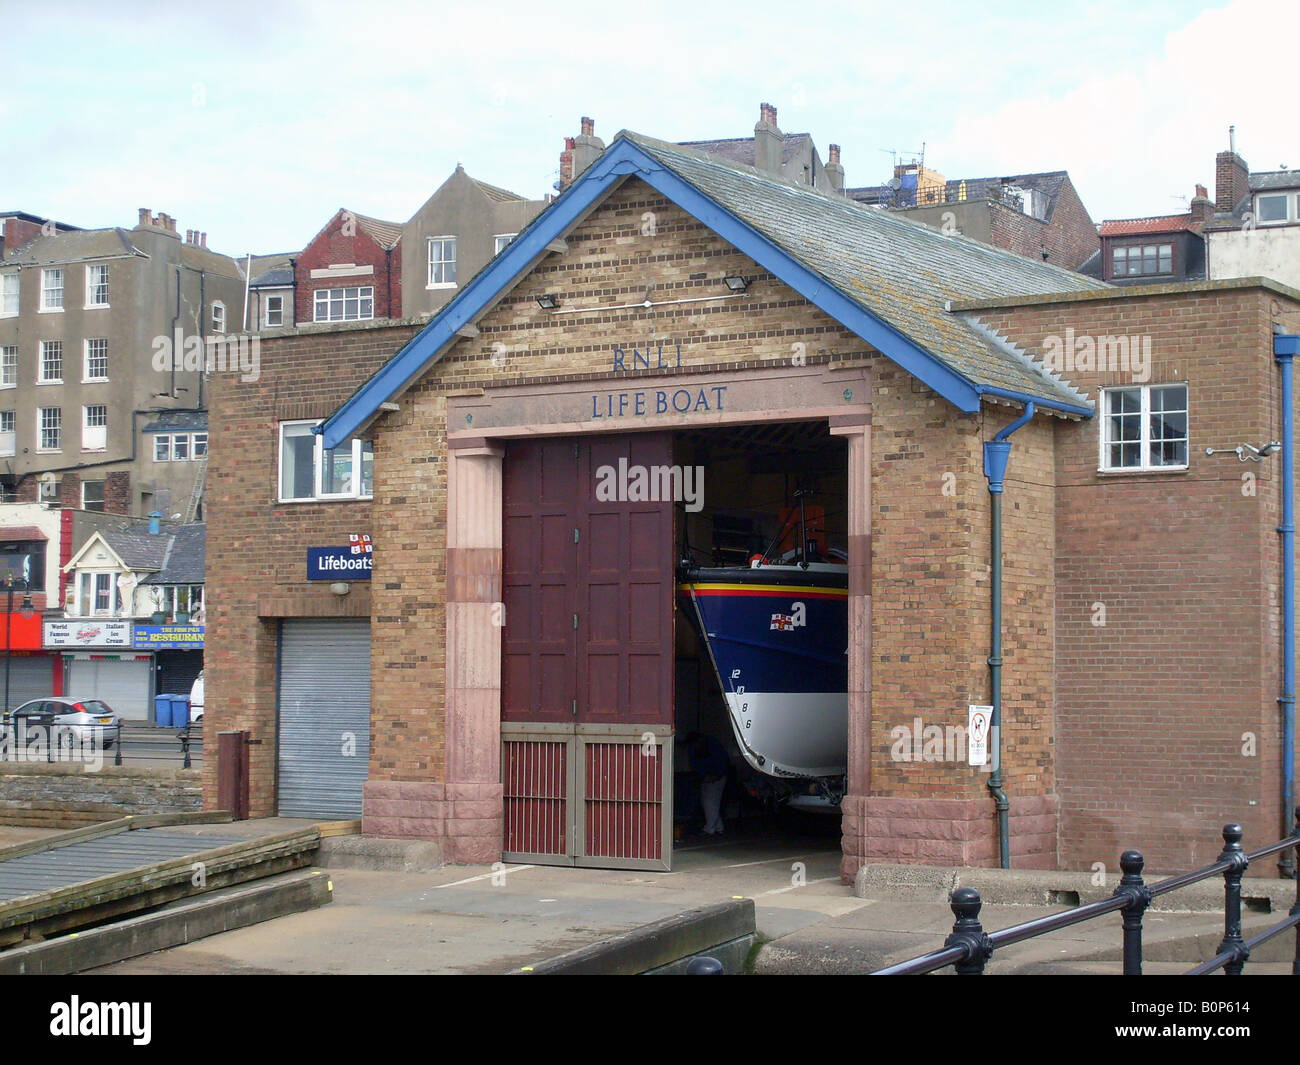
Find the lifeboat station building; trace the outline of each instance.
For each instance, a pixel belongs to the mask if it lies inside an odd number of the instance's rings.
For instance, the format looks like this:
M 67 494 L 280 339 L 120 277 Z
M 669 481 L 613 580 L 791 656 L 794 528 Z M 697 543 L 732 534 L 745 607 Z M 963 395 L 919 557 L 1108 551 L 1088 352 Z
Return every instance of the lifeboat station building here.
M 741 762 L 707 647 L 691 631 L 676 593 L 681 558 L 740 568 L 770 545 L 799 504 L 822 551 L 848 561 L 844 769 L 837 795 L 810 781 L 842 826 L 844 876 L 873 861 L 1086 869 L 1137 845 L 1156 871 L 1212 860 L 1220 825 L 1239 820 L 1257 846 L 1288 830 L 1294 778 L 1293 672 L 1282 668 L 1293 633 L 1284 561 L 1292 435 L 1290 360 L 1300 327 L 1300 293 L 1263 278 L 1120 288 L 746 167 L 625 132 L 432 318 L 310 326 L 262 336 L 260 380 L 217 375 L 212 386 L 206 641 L 207 729 L 248 733 L 250 814 L 361 818 L 364 834 L 438 841 L 448 862 L 520 861 L 669 869 L 687 733 L 710 732 Z M 673 497 L 636 489 L 636 468 L 679 470 Z M 968 743 L 971 721 L 990 712 L 998 728 L 982 765 Z M 205 804 L 218 804 L 220 757 L 204 765 Z

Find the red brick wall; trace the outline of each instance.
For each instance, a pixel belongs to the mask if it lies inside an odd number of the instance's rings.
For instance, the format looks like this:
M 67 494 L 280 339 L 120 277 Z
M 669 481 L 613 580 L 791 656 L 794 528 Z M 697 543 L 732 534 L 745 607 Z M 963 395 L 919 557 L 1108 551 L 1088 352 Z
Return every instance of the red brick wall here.
M 390 252 L 380 246 L 349 212 L 343 211 L 336 215 L 329 224 L 303 251 L 296 261 L 295 272 L 294 315 L 298 325 L 314 321 L 314 295 L 317 290 L 372 286 L 374 290 L 374 315 L 375 319 L 401 316 L 401 261 L 400 246 Z M 310 273 L 338 263 L 373 267 L 373 274 L 314 279 Z
M 1241 464 L 1233 455 L 1206 457 L 1203 450 L 1279 438 L 1277 372 L 1271 353 L 1270 292 L 1227 288 L 1063 303 L 983 313 L 979 316 L 1029 351 L 1041 351 L 1049 334 L 1151 336 L 1150 384 L 1185 382 L 1189 385 L 1189 470 L 1170 473 L 1098 473 L 1099 422 L 1057 426 L 1055 539 L 1057 772 L 1061 806 L 1061 864 L 1076 869 L 1102 862 L 1113 871 L 1122 848 L 1143 849 L 1151 869 L 1171 871 L 1211 860 L 1222 845 L 1216 830 L 1228 821 L 1241 821 L 1253 846 L 1273 841 L 1280 833 L 1279 628 L 1280 580 L 1278 460 Z M 1101 387 L 1135 383 L 1130 374 L 1075 371 L 1069 379 L 1096 400 Z M 1243 732 L 1255 735 L 1256 754 L 1243 754 Z M 1242 474 L 1255 475 L 1254 495 L 1244 494 Z
M 1046 246 L 1049 262 L 1073 270 L 1082 265 L 1099 247 L 1099 238 L 1093 223 L 1070 181 L 1066 178 L 1049 222 L 1045 222 L 1005 205 L 990 200 L 990 217 L 991 241 L 994 245 L 1033 258 L 1041 258 L 1041 249 Z

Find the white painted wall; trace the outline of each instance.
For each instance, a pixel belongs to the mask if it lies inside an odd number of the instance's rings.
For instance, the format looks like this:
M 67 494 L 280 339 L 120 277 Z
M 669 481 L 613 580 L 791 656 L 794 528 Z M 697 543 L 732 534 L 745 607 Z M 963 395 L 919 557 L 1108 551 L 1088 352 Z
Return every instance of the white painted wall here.
M 1260 226 L 1253 229 L 1209 232 L 1207 246 L 1209 278 L 1213 280 L 1257 276 L 1267 277 L 1296 288 L 1300 288 L 1300 226 L 1289 225 L 1273 227 Z

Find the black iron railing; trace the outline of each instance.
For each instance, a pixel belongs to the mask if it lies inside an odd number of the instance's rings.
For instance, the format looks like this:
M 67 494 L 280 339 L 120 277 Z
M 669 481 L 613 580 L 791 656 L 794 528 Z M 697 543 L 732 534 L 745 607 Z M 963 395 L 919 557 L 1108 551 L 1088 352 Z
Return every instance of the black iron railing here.
M 1293 835 L 1248 854 L 1242 847 L 1243 830 L 1239 824 L 1228 824 L 1222 831 L 1224 847 L 1214 864 L 1147 886 L 1141 876 L 1145 860 L 1138 850 L 1125 851 L 1119 860 L 1123 874 L 1111 898 L 989 933 L 984 931 L 979 919 L 982 902 L 977 890 L 965 886 L 950 893 L 950 904 L 956 921 L 942 948 L 877 971 L 871 975 L 913 975 L 929 973 L 952 965 L 958 974 L 979 976 L 998 949 L 1116 912 L 1122 913 L 1124 975 L 1142 975 L 1142 920 L 1148 906 L 1157 897 L 1222 874 L 1225 894 L 1224 935 L 1216 958 L 1187 971 L 1187 975 L 1206 975 L 1221 968 L 1229 975 L 1240 975 L 1254 947 L 1295 927 L 1296 945 L 1291 974 L 1300 976 L 1300 878 L 1297 878 L 1296 901 L 1285 920 L 1247 940 L 1243 940 L 1241 922 L 1241 887 L 1243 875 L 1251 863 L 1294 847 L 1300 859 L 1300 807 L 1296 808 Z

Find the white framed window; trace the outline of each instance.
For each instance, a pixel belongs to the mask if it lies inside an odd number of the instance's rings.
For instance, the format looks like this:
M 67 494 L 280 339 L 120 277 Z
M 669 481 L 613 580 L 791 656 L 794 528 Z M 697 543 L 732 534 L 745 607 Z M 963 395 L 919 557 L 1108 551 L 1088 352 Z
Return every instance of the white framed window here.
M 190 439 L 188 434 L 176 434 L 172 436 L 172 461 L 187 461 L 190 457 Z
M 454 287 L 456 283 L 456 236 L 442 236 L 429 239 L 428 249 L 428 288 L 446 287 Z
M 61 341 L 42 341 L 40 347 L 40 361 L 38 373 L 38 383 L 62 383 L 63 355 Z
M 0 274 L 0 317 L 9 317 L 16 316 L 19 312 L 20 274 L 16 270 Z
M 0 410 L 0 456 L 11 457 L 16 454 L 16 411 L 11 410 Z
M 117 585 L 117 574 L 113 572 L 95 571 L 78 571 L 76 575 L 76 589 L 78 616 L 87 617 L 111 617 L 119 614 L 120 606 Z
M 368 320 L 374 318 L 374 290 L 372 286 L 331 289 L 317 289 L 314 294 L 314 321 L 321 322 L 326 321 Z
M 1101 471 L 1185 470 L 1188 466 L 1188 387 L 1184 384 L 1103 389 L 1100 464 Z
M 182 461 L 205 458 L 207 454 L 208 432 L 197 432 L 193 433 L 155 434 L 154 439 L 154 462 Z
M 311 431 L 316 421 L 283 422 L 280 427 L 279 497 L 282 502 L 366 498 L 373 496 L 373 446 L 371 442 L 355 438 L 330 451 L 323 449 L 323 437 Z
M 205 432 L 197 432 L 192 435 L 192 445 L 191 452 L 192 458 L 196 460 L 206 458 L 208 450 L 208 434 Z
M 265 299 L 263 315 L 263 324 L 264 328 L 278 327 L 283 324 L 283 303 L 284 297 L 280 295 L 267 295 Z
M 108 420 L 107 405 L 98 404 L 83 406 L 82 450 L 87 451 L 101 451 L 106 449 Z
M 0 387 L 15 387 L 17 383 L 17 356 L 18 350 L 17 346 L 2 346 L 0 350 Z
M 212 319 L 212 324 L 211 328 L 214 333 L 225 333 L 226 329 L 226 309 L 221 301 L 214 301 L 211 311 Z
M 105 264 L 95 264 L 86 266 L 86 309 L 99 308 L 105 308 L 109 306 L 109 267 Z
M 170 461 L 170 449 L 171 439 L 169 435 L 163 434 L 159 434 L 154 436 L 154 461 L 163 462 Z
M 62 268 L 47 268 L 42 270 L 42 285 L 40 311 L 62 311 L 64 307 L 64 277 Z
M 97 481 L 82 481 L 80 486 L 81 490 L 81 510 L 103 512 L 105 508 L 104 503 L 104 491 L 105 483 L 102 479 Z
M 1293 219 L 1290 210 L 1291 193 L 1266 193 L 1257 194 L 1255 198 L 1255 219 L 1258 224 L 1281 224 Z
M 51 452 L 61 451 L 62 445 L 62 413 L 59 407 L 38 408 L 38 432 L 37 447 L 38 451 Z
M 501 253 L 505 248 L 517 235 L 517 233 L 495 234 L 494 241 L 494 255 Z
M 84 375 L 83 380 L 87 382 L 108 381 L 108 340 L 103 338 L 85 340 Z

